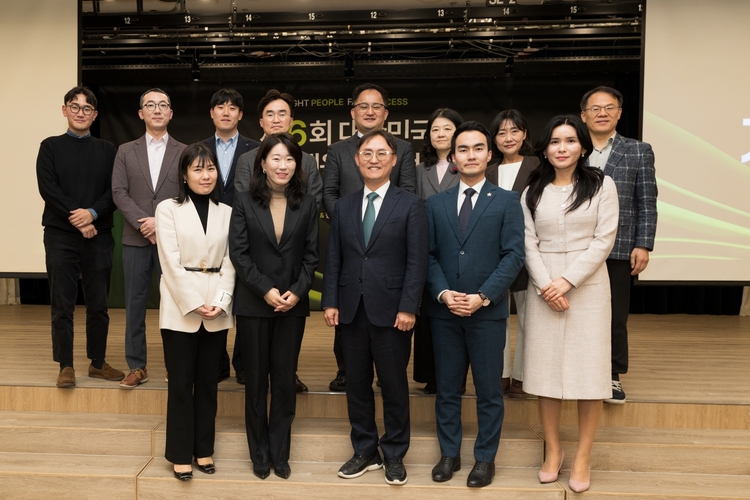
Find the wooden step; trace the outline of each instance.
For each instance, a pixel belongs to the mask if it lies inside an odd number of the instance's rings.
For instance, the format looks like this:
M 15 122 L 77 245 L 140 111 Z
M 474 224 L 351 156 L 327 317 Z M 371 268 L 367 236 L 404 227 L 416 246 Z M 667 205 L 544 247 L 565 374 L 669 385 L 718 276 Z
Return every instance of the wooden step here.
M 263 481 L 253 475 L 251 462 L 244 460 L 216 460 L 217 473 L 209 476 L 194 469 L 194 480 L 184 483 L 174 479 L 171 464 L 160 458 L 155 458 L 138 478 L 138 500 L 162 500 L 174 498 L 218 498 L 225 500 L 267 499 L 282 500 L 316 500 L 349 499 L 365 500 L 404 499 L 454 500 L 463 497 L 511 500 L 565 499 L 565 491 L 559 484 L 540 485 L 536 475 L 537 469 L 519 468 L 498 468 L 492 485 L 479 489 L 469 489 L 465 483 L 471 467 L 465 466 L 447 483 L 434 483 L 431 478 L 431 466 L 407 465 L 408 483 L 402 486 L 392 486 L 385 484 L 383 470 L 371 471 L 358 478 L 348 480 L 337 477 L 337 473 L 340 463 L 289 462 L 293 473 L 286 481 L 272 474 Z
M 292 427 L 291 456 L 293 460 L 305 462 L 330 462 L 342 464 L 352 456 L 349 421 L 345 419 L 320 419 L 296 418 Z M 543 453 L 543 444 L 541 439 L 525 425 L 517 424 L 506 424 L 503 428 L 496 464 L 503 467 L 541 467 Z M 221 417 L 217 419 L 217 432 L 215 448 L 215 457 L 225 459 L 250 459 L 245 431 L 244 419 Z M 440 459 L 440 451 L 434 423 L 412 422 L 410 447 L 404 461 L 408 464 L 433 465 Z M 461 453 L 464 460 L 473 462 L 473 447 L 477 429 L 476 424 L 468 423 L 464 425 L 464 436 Z M 164 454 L 166 422 L 157 427 L 155 434 L 155 457 Z M 379 421 L 378 426 L 382 433 L 383 422 Z
M 4 500 L 75 500 L 86 499 L 133 500 L 136 496 L 136 477 L 152 459 L 148 457 L 89 455 L 78 455 L 47 453 L 14 453 L 0 452 L 0 497 Z

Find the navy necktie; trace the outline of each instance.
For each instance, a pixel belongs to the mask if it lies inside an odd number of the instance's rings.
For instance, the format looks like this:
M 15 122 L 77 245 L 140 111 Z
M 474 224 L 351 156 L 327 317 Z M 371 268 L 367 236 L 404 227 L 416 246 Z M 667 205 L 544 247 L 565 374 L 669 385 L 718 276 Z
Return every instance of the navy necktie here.
M 461 207 L 459 214 L 459 226 L 463 237 L 468 227 L 469 222 L 473 208 L 471 200 L 472 196 L 477 192 L 472 188 L 468 188 L 464 191 L 465 195 L 465 199 Z
M 376 192 L 372 192 L 367 195 L 368 200 L 363 219 L 362 223 L 363 227 L 363 231 L 365 247 L 368 246 L 371 235 L 374 226 L 376 215 L 375 217 L 374 199 L 378 197 L 378 194 Z

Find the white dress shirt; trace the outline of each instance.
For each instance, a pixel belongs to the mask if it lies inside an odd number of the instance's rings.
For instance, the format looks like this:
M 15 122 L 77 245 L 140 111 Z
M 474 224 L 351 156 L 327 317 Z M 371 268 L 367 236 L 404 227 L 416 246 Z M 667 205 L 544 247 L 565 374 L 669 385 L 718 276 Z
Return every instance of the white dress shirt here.
M 151 175 L 152 185 L 153 190 L 156 191 L 157 184 L 169 136 L 165 133 L 160 139 L 156 139 L 146 132 L 146 141 L 150 175 Z
M 373 201 L 373 205 L 375 212 L 375 219 L 376 221 L 384 198 L 388 189 L 390 185 L 390 181 L 387 181 L 385 184 L 374 191 L 371 190 L 365 186 L 364 189 L 362 204 L 362 218 L 363 220 L 368 201 L 367 195 L 375 191 L 378 195 Z
M 471 200 L 472 206 L 472 210 L 475 206 L 478 198 L 479 193 L 481 192 L 485 182 L 486 182 L 486 178 L 482 178 L 482 180 L 473 186 L 469 186 L 462 181 L 459 182 L 459 187 L 457 205 L 457 214 L 459 214 L 462 206 L 466 197 L 465 191 L 470 187 L 476 190 L 476 193 L 472 196 Z

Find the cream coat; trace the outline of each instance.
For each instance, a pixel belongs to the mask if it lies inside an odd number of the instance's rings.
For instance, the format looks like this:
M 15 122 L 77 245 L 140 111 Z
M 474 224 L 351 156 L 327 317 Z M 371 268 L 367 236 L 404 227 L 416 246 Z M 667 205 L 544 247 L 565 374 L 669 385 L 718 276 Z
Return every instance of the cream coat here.
M 533 220 L 526 204 L 526 190 L 521 201 L 525 218 L 526 267 L 530 275 L 526 306 L 524 369 L 524 390 L 532 394 L 559 399 L 602 399 L 611 397 L 611 315 L 609 279 L 605 262 L 614 244 L 617 230 L 619 209 L 616 188 L 611 178 L 605 176 L 602 188 L 593 198 L 572 212 L 565 212 L 570 203 L 571 186 L 563 187 L 548 185 L 544 190 Z M 575 287 L 566 294 L 571 307 L 566 311 L 554 312 L 540 296 L 540 289 L 561 275 Z
M 229 258 L 228 234 L 232 208 L 226 205 L 209 202 L 207 230 L 205 234 L 197 211 L 190 199 L 181 205 L 169 198 L 158 205 L 156 211 L 156 225 L 157 245 L 162 271 L 160 286 L 160 328 L 186 332 L 197 332 L 203 322 L 207 331 L 213 332 L 233 327 L 232 301 L 235 279 L 235 270 Z M 214 320 L 205 321 L 193 310 L 204 305 L 220 306 L 225 312 Z M 186 272 L 185 267 L 203 267 L 221 267 L 220 273 Z

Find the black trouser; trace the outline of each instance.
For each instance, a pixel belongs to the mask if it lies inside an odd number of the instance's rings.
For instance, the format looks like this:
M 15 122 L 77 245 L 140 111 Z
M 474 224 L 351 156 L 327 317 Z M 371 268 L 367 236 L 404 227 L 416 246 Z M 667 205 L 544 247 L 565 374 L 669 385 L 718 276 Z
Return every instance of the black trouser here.
M 226 342 L 227 329 L 216 332 L 208 332 L 202 324 L 198 332 L 190 333 L 161 329 L 166 365 L 169 374 L 168 389 L 166 443 L 165 459 L 175 464 L 191 464 L 193 457 L 198 458 L 210 457 L 214 454 L 215 420 L 217 409 L 218 373 L 220 350 Z
M 47 274 L 49 281 L 51 309 L 51 332 L 54 361 L 66 366 L 73 366 L 74 312 L 78 291 L 78 280 L 81 276 L 86 308 L 86 343 L 87 357 L 91 359 L 105 360 L 105 356 L 109 322 L 107 299 L 109 293 L 114 241 L 111 232 L 105 231 L 90 239 L 84 238 L 80 232 L 68 232 L 53 228 L 46 228 L 44 235 Z
M 287 464 L 289 460 L 292 424 L 296 409 L 296 389 L 295 374 L 307 317 L 280 316 L 269 318 L 237 316 L 237 336 L 242 350 L 246 378 L 245 391 L 245 418 L 247 439 L 251 458 L 255 467 Z M 271 388 L 270 413 L 267 409 L 269 377 Z
M 612 360 L 612 374 L 626 374 L 628 370 L 628 335 L 627 324 L 630 300 L 630 290 L 632 278 L 630 262 L 625 260 L 607 259 L 606 263 L 610 281 L 611 297 L 611 338 Z

